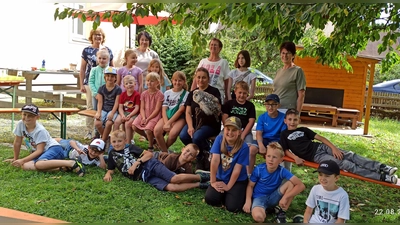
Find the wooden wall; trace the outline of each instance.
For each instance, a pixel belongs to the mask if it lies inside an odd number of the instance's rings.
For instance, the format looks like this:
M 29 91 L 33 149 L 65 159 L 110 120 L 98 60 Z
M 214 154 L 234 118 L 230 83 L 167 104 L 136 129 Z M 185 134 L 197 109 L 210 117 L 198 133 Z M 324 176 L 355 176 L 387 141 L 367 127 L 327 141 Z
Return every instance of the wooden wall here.
M 375 63 L 378 61 L 358 57 L 355 59 L 349 59 L 349 62 L 352 66 L 354 72 L 348 72 L 344 69 L 334 69 L 316 62 L 316 58 L 307 57 L 301 58 L 296 56 L 295 64 L 301 67 L 304 71 L 306 78 L 307 87 L 338 89 L 344 89 L 343 108 L 357 109 L 363 113 L 366 84 L 366 80 L 368 64 L 372 62 Z M 362 113 L 361 114 L 358 120 L 362 121 Z

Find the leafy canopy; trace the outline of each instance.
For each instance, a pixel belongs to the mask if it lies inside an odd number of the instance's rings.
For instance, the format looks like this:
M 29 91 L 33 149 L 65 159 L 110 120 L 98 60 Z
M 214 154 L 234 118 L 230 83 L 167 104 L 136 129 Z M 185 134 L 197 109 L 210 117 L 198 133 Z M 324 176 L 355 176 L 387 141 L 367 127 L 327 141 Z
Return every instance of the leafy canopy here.
M 206 46 L 210 36 L 208 30 L 211 23 L 221 23 L 223 27 L 235 27 L 240 32 L 258 32 L 256 45 L 260 42 L 274 43 L 277 47 L 283 42 L 289 40 L 298 44 L 303 37 L 307 26 L 320 30 L 316 36 L 303 39 L 302 42 L 304 49 L 298 52 L 300 56 L 318 57 L 318 62 L 337 68 L 343 67 L 348 70 L 352 68 L 347 61 L 347 57 L 355 57 L 360 50 L 364 50 L 368 42 L 379 40 L 381 31 L 385 33 L 378 48 L 379 54 L 388 49 L 388 53 L 382 63 L 382 71 L 386 71 L 393 65 L 400 61 L 399 54 L 395 52 L 397 46 L 393 47 L 399 35 L 400 14 L 399 14 L 400 4 L 388 3 L 376 3 L 372 4 L 362 3 L 168 3 L 127 3 L 127 11 L 113 11 L 107 10 L 100 12 L 88 11 L 70 8 L 57 8 L 54 15 L 54 19 L 79 18 L 84 22 L 90 17 L 93 22 L 93 28 L 97 28 L 103 20 L 108 19 L 113 22 L 114 27 L 127 26 L 133 22 L 133 15 L 144 17 L 164 10 L 170 12 L 170 18 L 159 23 L 161 34 L 170 34 L 172 21 L 183 27 L 188 27 L 192 26 L 196 28 L 191 37 L 194 52 L 199 52 Z M 328 38 L 321 31 L 329 21 L 335 26 L 333 31 Z

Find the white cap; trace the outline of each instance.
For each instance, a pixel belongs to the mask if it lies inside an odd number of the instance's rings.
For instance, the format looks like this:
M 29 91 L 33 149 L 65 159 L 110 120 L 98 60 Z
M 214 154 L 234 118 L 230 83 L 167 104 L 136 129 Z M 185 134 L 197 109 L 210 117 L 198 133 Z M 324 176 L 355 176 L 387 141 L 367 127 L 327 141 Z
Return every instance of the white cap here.
M 99 151 L 104 151 L 105 144 L 103 140 L 99 139 L 94 139 L 89 146 L 93 148 L 95 148 Z

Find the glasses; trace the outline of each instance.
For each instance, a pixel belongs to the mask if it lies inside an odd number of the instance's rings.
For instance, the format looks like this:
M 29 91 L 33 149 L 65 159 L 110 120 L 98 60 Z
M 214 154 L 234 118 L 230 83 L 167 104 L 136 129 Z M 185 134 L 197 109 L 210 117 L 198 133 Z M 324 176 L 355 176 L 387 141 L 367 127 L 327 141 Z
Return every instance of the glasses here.
M 267 107 L 271 107 L 272 108 L 277 106 L 279 104 L 269 104 L 265 103 L 264 105 Z
M 279 54 L 284 55 L 291 55 L 293 53 L 289 52 L 282 52 Z

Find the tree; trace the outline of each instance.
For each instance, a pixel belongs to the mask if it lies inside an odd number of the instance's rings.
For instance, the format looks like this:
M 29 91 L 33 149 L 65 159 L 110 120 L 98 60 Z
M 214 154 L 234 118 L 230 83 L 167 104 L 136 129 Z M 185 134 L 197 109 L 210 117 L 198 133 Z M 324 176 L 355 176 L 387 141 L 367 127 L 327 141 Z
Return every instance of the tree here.
M 376 3 L 372 4 L 360 3 L 176 3 L 172 4 L 158 3 L 127 3 L 127 11 L 109 11 L 99 12 L 87 11 L 69 8 L 57 8 L 54 15 L 54 19 L 64 19 L 68 17 L 79 17 L 83 22 L 90 16 L 94 22 L 92 27 L 96 28 L 100 23 L 101 19 L 111 18 L 115 27 L 122 25 L 127 26 L 133 21 L 132 14 L 139 16 L 148 16 L 150 12 L 154 15 L 163 10 L 168 10 L 171 14 L 168 20 L 162 21 L 159 25 L 162 33 L 170 34 L 172 21 L 183 27 L 188 27 L 192 26 L 196 28 L 191 37 L 194 52 L 201 52 L 210 36 L 208 30 L 210 23 L 220 21 L 224 27 L 235 27 L 250 33 L 257 32 L 256 46 L 260 41 L 271 43 L 277 47 L 284 41 L 288 40 L 298 43 L 303 36 L 307 25 L 317 29 L 323 29 L 328 22 L 332 22 L 334 29 L 328 38 L 320 31 L 313 41 L 304 41 L 304 50 L 299 52 L 300 57 L 305 55 L 318 58 L 318 62 L 337 68 L 343 67 L 351 71 L 351 66 L 347 61 L 347 57 L 355 57 L 359 51 L 364 49 L 369 41 L 376 41 L 380 39 L 380 32 L 386 32 L 382 39 L 382 44 L 378 47 L 378 52 L 389 51 L 382 63 L 382 71 L 387 71 L 393 65 L 400 61 L 400 57 L 395 51 L 398 46 L 392 47 L 400 35 L 398 31 L 400 23 L 400 18 L 399 14 L 400 4 L 390 3 Z

